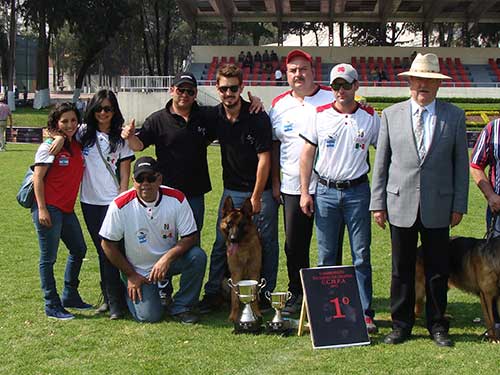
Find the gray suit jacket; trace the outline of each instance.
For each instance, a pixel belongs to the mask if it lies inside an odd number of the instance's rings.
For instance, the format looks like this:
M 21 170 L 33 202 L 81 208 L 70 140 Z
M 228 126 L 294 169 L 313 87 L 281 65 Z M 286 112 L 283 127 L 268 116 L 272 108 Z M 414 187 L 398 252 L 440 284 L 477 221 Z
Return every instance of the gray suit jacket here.
M 389 223 L 399 227 L 411 227 L 415 222 L 419 208 L 421 222 L 427 228 L 442 228 L 450 225 L 451 212 L 466 213 L 467 207 L 469 179 L 468 152 L 466 137 L 464 111 L 453 105 L 436 100 L 436 123 L 432 141 L 424 160 L 420 164 L 412 128 L 411 107 L 410 100 L 389 107 L 383 111 L 372 178 L 372 186 L 370 210 L 387 210 Z

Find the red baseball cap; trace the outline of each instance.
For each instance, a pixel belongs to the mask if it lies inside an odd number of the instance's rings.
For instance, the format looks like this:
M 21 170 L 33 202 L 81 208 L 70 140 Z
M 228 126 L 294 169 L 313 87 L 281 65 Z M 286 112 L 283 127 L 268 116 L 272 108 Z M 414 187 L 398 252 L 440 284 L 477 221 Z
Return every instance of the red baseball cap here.
M 302 57 L 308 61 L 312 64 L 313 60 L 311 55 L 299 49 L 295 49 L 297 50 L 292 50 L 292 51 L 288 53 L 285 63 L 288 64 L 293 58 L 298 57 Z

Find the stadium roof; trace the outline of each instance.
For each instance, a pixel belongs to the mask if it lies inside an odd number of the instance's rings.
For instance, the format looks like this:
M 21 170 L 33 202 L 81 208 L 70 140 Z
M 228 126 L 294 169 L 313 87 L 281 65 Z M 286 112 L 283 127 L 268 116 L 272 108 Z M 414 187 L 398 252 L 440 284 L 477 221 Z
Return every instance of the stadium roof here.
M 482 0 L 176 0 L 184 18 L 192 25 L 198 22 L 224 22 L 227 26 L 233 22 L 333 22 L 418 22 L 427 24 L 447 22 L 493 23 L 500 21 L 500 1 Z

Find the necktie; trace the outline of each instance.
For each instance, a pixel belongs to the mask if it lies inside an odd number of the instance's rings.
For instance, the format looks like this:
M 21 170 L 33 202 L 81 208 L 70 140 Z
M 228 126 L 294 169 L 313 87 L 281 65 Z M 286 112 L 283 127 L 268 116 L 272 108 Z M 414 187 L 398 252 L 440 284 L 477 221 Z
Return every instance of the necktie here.
M 418 110 L 415 122 L 414 123 L 414 134 L 418 152 L 420 160 L 423 160 L 426 152 L 424 142 L 424 126 L 423 115 L 426 110 L 425 107 L 420 107 Z

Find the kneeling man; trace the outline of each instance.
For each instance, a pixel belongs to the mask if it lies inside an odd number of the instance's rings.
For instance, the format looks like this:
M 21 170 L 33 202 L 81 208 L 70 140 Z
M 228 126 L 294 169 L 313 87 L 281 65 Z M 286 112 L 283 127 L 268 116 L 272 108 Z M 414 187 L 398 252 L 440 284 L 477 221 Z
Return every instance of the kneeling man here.
M 110 260 L 125 275 L 127 290 L 127 301 L 130 312 L 137 321 L 146 322 L 155 322 L 161 319 L 165 310 L 160 301 L 158 283 L 180 273 L 180 287 L 169 308 L 172 316 L 183 323 L 189 324 L 198 322 L 198 317 L 192 313 L 191 309 L 198 300 L 206 266 L 206 253 L 197 246 L 199 236 L 191 209 L 183 193 L 178 190 L 161 185 L 162 178 L 156 160 L 150 157 L 140 157 L 135 164 L 133 174 L 133 188 L 119 195 L 110 205 L 100 231 L 103 249 Z M 124 255 L 120 250 L 120 240 L 124 241 Z

